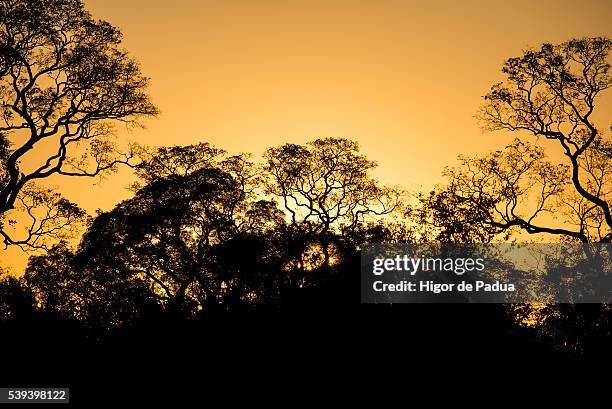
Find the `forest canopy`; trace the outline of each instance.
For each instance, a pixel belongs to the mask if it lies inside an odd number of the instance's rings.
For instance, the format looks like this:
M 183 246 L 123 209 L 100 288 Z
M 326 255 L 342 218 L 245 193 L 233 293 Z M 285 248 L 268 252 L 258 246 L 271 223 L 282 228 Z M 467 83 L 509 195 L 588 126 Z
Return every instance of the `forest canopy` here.
M 513 133 L 517 138 L 507 146 L 484 155 L 460 156 L 459 165 L 444 169 L 445 181 L 428 192 L 407 192 L 398 186 L 387 186 L 373 176 L 377 164 L 360 150 L 359 142 L 346 138 L 320 137 L 303 144 L 285 143 L 267 148 L 260 157 L 227 152 L 204 141 L 186 146 L 143 146 L 116 140 L 116 126 L 141 126 L 143 120 L 160 113 L 149 97 L 149 78 L 143 74 L 137 61 L 123 48 L 121 31 L 108 22 L 94 19 L 79 0 L 0 0 L 0 236 L 5 247 L 16 246 L 33 252 L 23 277 L 3 277 L 0 282 L 0 319 L 8 321 L 41 313 L 81 325 L 98 335 L 160 317 L 179 321 L 304 301 L 320 303 L 334 299 L 337 287 L 356 280 L 363 243 L 390 242 L 477 243 L 523 240 L 581 243 L 612 243 L 612 143 L 607 125 L 593 121 L 602 94 L 612 86 L 610 68 L 611 39 L 601 37 L 572 39 L 558 44 L 547 43 L 506 60 L 501 69 L 504 81 L 492 85 L 477 116 L 484 130 Z M 130 197 L 93 217 L 49 186 L 49 177 L 99 177 L 116 171 L 120 166 L 131 167 L 137 179 Z M 578 321 L 596 329 L 610 315 L 607 306 L 596 306 L 581 315 L 580 307 L 548 307 L 547 323 Z M 346 295 L 335 303 L 353 303 Z M 551 334 L 553 326 L 541 326 Z

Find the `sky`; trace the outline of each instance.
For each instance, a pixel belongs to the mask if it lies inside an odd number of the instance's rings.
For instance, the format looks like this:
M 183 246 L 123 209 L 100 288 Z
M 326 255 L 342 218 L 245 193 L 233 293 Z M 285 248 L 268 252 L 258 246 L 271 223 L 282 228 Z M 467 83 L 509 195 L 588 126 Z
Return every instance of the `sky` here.
M 118 129 L 119 138 L 150 145 L 181 145 L 207 141 L 232 153 L 249 152 L 259 157 L 266 148 L 288 142 L 301 143 L 320 137 L 345 137 L 359 141 L 363 152 L 380 165 L 374 175 L 384 183 L 401 185 L 412 191 L 431 188 L 440 181 L 443 167 L 455 164 L 458 154 L 478 154 L 503 147 L 513 136 L 506 134 L 483 134 L 474 116 L 490 86 L 503 79 L 500 69 L 504 61 L 544 42 L 562 42 L 573 37 L 612 36 L 612 2 L 608 1 L 418 1 L 377 0 L 367 1 L 296 1 L 116 0 L 84 0 L 92 15 L 118 26 L 124 34 L 124 47 L 139 61 L 143 72 L 151 78 L 150 96 L 162 112 L 157 118 L 145 120 L 143 129 Z M 126 169 L 100 183 L 94 180 L 53 178 L 50 183 L 93 215 L 97 209 L 108 210 L 129 195 L 130 173 Z M 18 249 L 0 253 L 0 266 L 10 266 L 15 273 L 23 270 L 26 258 Z M 606 103 L 605 113 L 610 113 L 611 104 Z

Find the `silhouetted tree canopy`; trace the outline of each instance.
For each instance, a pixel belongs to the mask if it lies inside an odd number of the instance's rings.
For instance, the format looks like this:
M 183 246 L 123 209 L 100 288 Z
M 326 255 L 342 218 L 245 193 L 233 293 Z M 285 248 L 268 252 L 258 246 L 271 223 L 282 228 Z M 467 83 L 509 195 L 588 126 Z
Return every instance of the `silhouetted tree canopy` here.
M 58 204 L 57 210 L 38 209 L 35 202 L 48 193 L 38 182 L 52 175 L 77 176 L 95 176 L 107 171 L 114 171 L 119 164 L 130 164 L 134 157 L 133 152 L 121 152 L 114 144 L 112 122 L 135 124 L 139 118 L 158 113 L 146 93 L 148 79 L 142 75 L 137 63 L 121 47 L 121 32 L 109 23 L 92 19 L 80 0 L 1 0 L 0 5 L 0 230 L 4 243 L 38 248 L 47 247 L 45 239 L 83 216 L 77 207 L 63 199 L 44 200 L 47 205 Z M 34 154 L 47 151 L 51 145 L 51 153 L 41 159 Z M 18 213 L 25 214 L 26 222 L 12 215 Z
M 434 233 L 441 241 L 464 242 L 488 242 L 495 238 L 508 239 L 513 233 L 546 234 L 562 241 L 595 242 L 610 242 L 612 234 L 609 203 L 612 192 L 612 143 L 608 134 L 591 122 L 598 98 L 611 84 L 609 58 L 612 42 L 605 38 L 573 39 L 559 45 L 545 44 L 538 50 L 528 50 L 520 57 L 508 59 L 502 69 L 507 78 L 505 82 L 494 85 L 484 98 L 486 102 L 479 115 L 485 129 L 527 133 L 554 141 L 565 159 L 561 164 L 551 161 L 542 147 L 519 138 L 501 150 L 479 157 L 462 156 L 460 167 L 445 169 L 448 184 L 437 188 L 427 196 L 421 195 L 421 223 L 434 227 Z
M 547 43 L 538 50 L 529 50 L 519 57 L 507 59 L 502 70 L 506 77 L 505 82 L 494 85 L 484 98 L 486 103 L 479 114 L 484 128 L 490 130 L 523 131 L 555 142 L 565 158 L 565 166 L 557 166 L 543 162 L 543 153 L 537 148 L 517 143 L 507 148 L 505 152 L 490 156 L 475 169 L 469 169 L 475 162 L 465 161 L 464 166 L 468 171 L 450 172 L 449 176 L 459 195 L 469 200 L 498 229 L 518 227 L 529 233 L 546 233 L 564 236 L 584 242 L 597 241 L 608 242 L 612 241 L 612 217 L 610 209 L 610 196 L 612 192 L 612 143 L 608 134 L 594 123 L 592 118 L 598 98 L 612 85 L 609 60 L 612 40 L 605 38 L 586 38 L 573 40 L 555 45 Z M 525 181 L 539 187 L 540 191 L 535 211 L 520 212 L 518 202 L 526 196 Z M 550 222 L 545 226 L 538 224 L 536 217 L 545 212 L 564 215 L 565 226 L 558 226 Z M 495 208 L 501 204 L 506 209 Z
M 550 223 L 550 216 L 556 213 L 569 182 L 569 171 L 567 166 L 554 164 L 546 160 L 542 149 L 517 139 L 503 150 L 481 157 L 460 157 L 462 167 L 446 169 L 445 174 L 450 183 L 422 197 L 423 207 L 428 217 L 423 219 L 423 223 L 435 226 L 440 240 L 460 243 L 477 242 L 488 242 L 498 235 L 508 238 L 512 228 L 517 227 L 529 233 L 539 233 L 560 234 L 580 239 L 584 236 L 568 229 L 548 227 L 546 223 Z
M 140 181 L 133 185 L 134 195 L 108 212 L 100 213 L 90 225 L 77 249 L 73 251 L 62 241 L 46 254 L 31 258 L 23 281 L 34 291 L 40 308 L 88 323 L 92 327 L 104 330 L 136 322 L 146 315 L 165 313 L 178 317 L 188 318 L 251 306 L 281 303 L 295 292 L 317 287 L 358 258 L 358 245 L 365 241 L 382 240 L 405 231 L 383 223 L 365 222 L 358 218 L 370 212 L 381 215 L 388 213 L 399 203 L 399 192 L 380 186 L 364 172 L 352 167 L 354 174 L 348 178 L 342 176 L 346 166 L 374 164 L 356 153 L 356 145 L 345 140 L 317 140 L 311 144 L 329 156 L 327 149 L 341 148 L 333 151 L 334 161 L 321 176 L 321 185 L 308 191 L 321 195 L 313 212 L 333 215 L 299 221 L 285 208 L 281 208 L 266 194 L 271 190 L 282 191 L 281 182 L 267 172 L 244 155 L 231 156 L 207 143 L 140 150 L 142 161 L 135 169 Z M 291 153 L 284 149 L 284 159 L 292 162 Z M 350 229 L 339 223 L 350 219 Z M 337 210 L 330 210 L 331 203 L 335 203 Z M 317 164 L 313 163 L 310 172 L 314 172 Z M 387 196 L 394 201 L 387 205 Z
M 369 160 L 359 152 L 358 143 L 347 139 L 326 138 L 316 140 L 305 145 L 288 144 L 269 149 L 265 152 L 266 170 L 271 176 L 267 184 L 268 192 L 280 198 L 294 225 L 320 233 L 324 233 L 334 229 L 339 232 L 349 231 L 368 219 L 368 216 L 381 216 L 391 213 L 399 206 L 401 194 L 399 190 L 381 186 L 369 173 L 376 167 L 376 163 Z
M 491 131 L 502 130 L 527 134 L 553 141 L 563 155 L 563 163 L 555 163 L 541 146 L 518 138 L 502 150 L 478 157 L 460 157 L 461 166 L 446 169 L 447 184 L 438 187 L 428 195 L 421 195 L 421 205 L 418 210 L 421 223 L 429 226 L 433 236 L 442 242 L 489 242 L 495 240 L 505 241 L 522 233 L 540 234 L 542 240 L 558 240 L 564 242 L 610 242 L 612 238 L 612 220 L 610 216 L 610 200 L 612 193 L 612 143 L 608 134 L 594 123 L 592 118 L 598 99 L 612 84 L 609 59 L 612 41 L 606 38 L 572 39 L 559 45 L 545 44 L 538 50 L 528 50 L 522 56 L 508 59 L 501 70 L 506 76 L 505 82 L 494 85 L 485 97 L 485 104 L 479 115 L 484 128 Z M 580 351 L 609 337 L 610 309 L 605 305 L 584 305 L 536 305 L 512 306 L 508 309 L 519 323 L 535 327 L 539 336 L 559 348 Z
M 130 121 L 156 112 L 144 93 L 146 82 L 132 60 L 118 49 L 120 34 L 105 23 L 91 21 L 79 2 L 38 2 L 73 7 L 78 12 L 66 21 L 77 26 L 74 38 L 94 42 L 94 51 L 68 48 L 55 56 L 63 62 L 66 54 L 77 53 L 69 62 L 80 69 L 101 59 L 100 73 L 89 76 L 63 65 L 60 71 L 76 81 L 70 90 L 40 90 L 51 112 L 37 107 L 45 101 L 30 94 L 36 87 L 26 69 L 4 55 L 2 80 L 24 85 L 13 106 L 5 102 L 0 153 L 0 173 L 5 203 L 19 204 L 31 220 L 28 238 L 17 241 L 5 235 L 6 243 L 48 248 L 48 253 L 31 257 L 23 279 L 5 278 L 0 281 L 0 319 L 7 320 L 41 311 L 66 320 L 76 320 L 87 328 L 102 333 L 162 317 L 174 323 L 295 302 L 308 298 L 311 305 L 338 297 L 350 304 L 345 286 L 357 281 L 361 245 L 371 242 L 487 243 L 512 238 L 515 233 L 544 234 L 568 242 L 609 242 L 611 237 L 609 207 L 612 146 L 608 136 L 591 122 L 597 96 L 610 86 L 608 57 L 611 41 L 602 38 L 575 40 L 527 52 L 521 57 L 509 59 L 503 68 L 507 81 L 493 86 L 480 115 L 486 129 L 523 131 L 555 141 L 567 161 L 557 164 L 540 145 L 519 138 L 501 150 L 481 156 L 460 156 L 460 166 L 444 170 L 448 183 L 418 196 L 416 206 L 407 206 L 402 189 L 385 186 L 371 176 L 376 164 L 360 152 L 357 142 L 341 138 L 320 138 L 303 145 L 287 144 L 266 149 L 262 164 L 245 154 L 233 155 L 206 143 L 155 148 L 133 147 L 128 156 L 117 157 L 114 146 L 107 144 L 107 119 Z M 67 175 L 95 175 L 120 163 L 132 165 L 138 180 L 132 187 L 133 196 L 91 220 L 76 250 L 66 244 L 66 232 L 88 217 L 80 209 L 51 190 L 28 183 L 55 173 Z M 610 314 L 608 306 L 508 306 L 515 322 L 538 328 L 538 335 L 556 346 L 563 344 L 577 350 L 605 338 Z M 15 161 L 45 137 L 57 137 L 60 151 L 36 171 L 22 172 Z M 6 134 L 29 131 L 31 145 L 16 154 Z M 68 144 L 90 143 L 78 164 L 68 157 Z M 28 17 L 64 21 L 50 11 Z M 20 222 L 6 217 L 8 206 L 3 215 L 6 226 Z M 69 80 L 56 80 L 55 87 L 68 87 Z M 19 112 L 28 114 L 24 122 L 13 120 Z M 45 239 L 53 238 L 56 244 L 50 247 Z
M 209 157 L 203 145 L 181 148 L 161 149 L 139 168 L 148 183 L 138 189 L 133 198 L 123 202 L 110 212 L 100 214 L 85 234 L 75 255 L 66 254 L 66 249 L 56 248 L 50 255 L 33 258 L 25 277 L 44 293 L 51 291 L 59 299 L 63 298 L 55 286 L 63 278 L 74 277 L 73 289 L 96 301 L 85 309 L 94 317 L 99 314 L 98 309 L 119 314 L 107 320 L 109 325 L 119 325 L 123 320 L 132 321 L 141 313 L 132 309 L 154 304 L 165 310 L 190 316 L 233 298 L 232 304 L 256 302 L 278 286 L 240 274 L 240 263 L 234 259 L 233 269 L 218 266 L 218 259 L 228 258 L 224 245 L 240 250 L 249 249 L 255 259 L 243 256 L 253 264 L 247 273 L 266 275 L 266 265 L 275 262 L 275 255 L 266 253 L 267 249 L 257 254 L 257 240 L 264 240 L 269 230 L 283 223 L 282 214 L 269 202 L 252 199 L 249 180 L 253 175 L 252 165 L 242 156 L 222 157 L 218 150 L 215 155 Z M 181 167 L 189 154 L 206 156 L 206 160 L 191 168 Z M 154 177 L 146 170 L 162 168 L 169 170 L 166 174 L 158 173 Z M 71 306 L 67 311 L 79 310 Z
M 279 198 L 285 211 L 289 216 L 291 227 L 302 233 L 304 241 L 309 242 L 314 256 L 322 256 L 321 262 L 324 270 L 328 270 L 334 259 L 338 257 L 337 250 L 342 238 L 349 238 L 355 230 L 379 217 L 388 215 L 398 209 L 401 204 L 402 192 L 398 189 L 383 186 L 371 176 L 371 171 L 376 167 L 376 163 L 367 159 L 359 150 L 358 144 L 351 140 L 340 138 L 326 138 L 314 140 L 305 145 L 287 144 L 267 150 L 264 155 L 266 161 L 265 170 L 268 176 L 265 180 L 267 193 Z M 301 270 L 308 261 L 301 259 L 303 253 L 296 261 L 296 267 Z

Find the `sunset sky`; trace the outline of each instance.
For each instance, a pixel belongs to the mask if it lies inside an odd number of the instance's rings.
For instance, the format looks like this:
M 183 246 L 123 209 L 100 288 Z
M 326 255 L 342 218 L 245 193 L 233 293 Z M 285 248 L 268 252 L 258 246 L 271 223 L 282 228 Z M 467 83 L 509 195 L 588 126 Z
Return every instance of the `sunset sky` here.
M 233 153 L 250 152 L 258 156 L 268 147 L 288 142 L 302 143 L 318 137 L 345 137 L 360 141 L 363 152 L 380 164 L 376 176 L 385 183 L 400 184 L 411 190 L 429 189 L 439 181 L 442 167 L 454 164 L 457 154 L 473 154 L 503 147 L 510 135 L 481 133 L 474 115 L 490 85 L 503 79 L 499 70 L 505 58 L 520 55 L 521 50 L 547 41 L 560 43 L 572 37 L 612 36 L 612 3 L 608 1 L 426 1 L 304 1 L 88 0 L 84 1 L 94 16 L 118 26 L 124 34 L 124 45 L 141 64 L 143 72 L 152 79 L 150 94 L 161 112 L 158 118 L 145 121 L 146 128 L 120 132 L 121 137 L 151 145 L 180 145 L 206 141 Z M 130 194 L 124 187 L 130 182 L 129 171 L 123 171 L 94 186 L 92 180 L 56 179 L 51 180 L 68 197 L 93 214 L 98 207 L 106 211 Z M 17 249 L 2 253 L 0 264 L 21 271 L 26 260 Z M 611 104 L 608 99 L 597 117 L 612 123 Z

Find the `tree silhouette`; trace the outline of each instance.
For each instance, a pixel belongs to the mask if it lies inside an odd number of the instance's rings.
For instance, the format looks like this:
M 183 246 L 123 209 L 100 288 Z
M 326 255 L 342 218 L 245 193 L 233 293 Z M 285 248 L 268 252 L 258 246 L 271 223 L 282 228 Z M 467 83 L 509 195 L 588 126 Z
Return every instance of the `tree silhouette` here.
M 377 165 L 360 153 L 357 143 L 348 139 L 326 138 L 313 141 L 304 146 L 292 144 L 288 144 L 266 150 L 266 170 L 271 176 L 268 191 L 281 199 L 286 210 L 290 213 L 292 223 L 322 233 L 327 232 L 334 228 L 341 232 L 353 229 L 369 215 L 387 215 L 397 208 L 400 202 L 400 194 L 398 190 L 380 186 L 368 173 Z
M 550 227 L 539 224 L 540 220 L 551 222 L 546 218 L 557 211 L 568 184 L 569 172 L 565 165 L 556 165 L 546 160 L 542 149 L 516 139 L 503 150 L 494 152 L 483 157 L 460 157 L 462 166 L 458 168 L 449 168 L 444 172 L 450 183 L 434 191 L 427 197 L 422 196 L 423 211 L 428 217 L 422 221 L 436 227 L 438 238 L 443 241 L 464 243 L 475 242 L 489 242 L 496 236 L 505 235 L 506 240 L 514 227 L 531 234 L 546 233 L 566 236 L 572 239 L 587 240 L 586 234 L 561 227 Z
M 609 58 L 612 40 L 605 38 L 572 39 L 559 45 L 545 44 L 538 50 L 527 51 L 520 57 L 508 59 L 502 70 L 508 79 L 503 83 L 495 84 L 484 98 L 486 102 L 479 115 L 485 129 L 494 130 L 524 131 L 556 142 L 565 158 L 568 170 L 543 163 L 542 152 L 528 145 L 513 144 L 504 152 L 487 158 L 488 163 L 481 162 L 477 170 L 450 174 L 453 184 L 457 184 L 458 194 L 471 197 L 475 208 L 488 214 L 497 213 L 502 220 L 491 224 L 501 229 L 517 227 L 529 233 L 545 233 L 561 235 L 584 242 L 595 241 L 612 242 L 612 216 L 610 211 L 612 143 L 607 135 L 593 123 L 592 117 L 600 94 L 612 85 Z M 535 177 L 534 184 L 542 186 L 537 208 L 530 216 L 516 214 L 518 197 L 525 195 L 520 185 L 528 177 Z M 540 213 L 553 211 L 566 213 L 566 221 L 574 227 L 538 226 L 535 219 Z M 494 209 L 497 193 L 491 191 L 498 188 L 502 190 L 504 210 Z M 483 179 L 493 175 L 502 186 L 492 187 Z M 557 201 L 555 209 L 549 206 L 553 199 Z M 467 167 L 474 162 L 464 161 Z M 486 202 L 492 198 L 486 196 L 493 196 L 493 203 Z
M 322 253 L 323 257 L 322 263 L 326 268 L 330 268 L 332 235 L 337 234 L 341 237 L 349 235 L 364 222 L 371 221 L 373 216 L 384 216 L 390 214 L 400 206 L 402 193 L 398 189 L 382 186 L 370 176 L 370 171 L 376 167 L 376 163 L 369 160 L 359 152 L 358 144 L 352 140 L 337 138 L 326 138 L 312 141 L 305 145 L 287 144 L 267 150 L 264 155 L 266 160 L 265 169 L 269 176 L 266 186 L 268 193 L 280 198 L 284 208 L 289 214 L 292 227 L 301 232 L 305 237 L 314 235 L 321 248 L 319 253 L 315 247 L 314 254 Z M 299 260 L 299 265 L 304 266 L 304 260 Z
M 137 63 L 121 48 L 121 32 L 107 22 L 93 20 L 80 0 L 1 0 L 0 5 L 0 233 L 6 245 L 16 244 L 24 246 L 43 247 L 43 239 L 82 216 L 76 207 L 65 200 L 43 200 L 47 205 L 58 203 L 58 210 L 35 212 L 33 205 L 45 192 L 38 182 L 53 175 L 76 176 L 95 176 L 115 169 L 120 164 L 131 164 L 134 156 L 133 152 L 121 152 L 114 143 L 112 121 L 135 125 L 139 118 L 158 113 L 146 94 L 148 79 L 142 75 Z M 13 218 L 7 226 L 8 213 L 21 210 L 31 220 L 21 226 L 20 217 Z M 54 147 L 44 160 L 36 156 L 48 151 L 50 145 Z M 23 227 L 25 234 L 18 232 L 15 225 Z
M 62 242 L 51 248 L 47 254 L 32 257 L 23 280 L 35 295 L 40 309 L 58 313 L 61 317 L 78 319 L 95 329 L 103 331 L 136 323 L 148 314 L 166 314 L 176 319 L 193 318 L 245 307 L 293 302 L 310 289 L 316 291 L 351 270 L 347 266 L 357 266 L 360 243 L 400 235 L 404 230 L 380 221 L 374 223 L 355 219 L 370 212 L 383 215 L 398 205 L 399 192 L 381 187 L 365 173 L 354 167 L 352 176 L 344 180 L 341 166 L 373 164 L 361 156 L 356 160 L 356 145 L 345 140 L 329 140 L 315 143 L 319 149 L 343 147 L 348 149 L 334 151 L 335 164 L 322 175 L 332 192 L 319 191 L 322 196 L 313 212 L 334 212 L 329 220 L 322 217 L 299 221 L 278 207 L 277 202 L 266 199 L 266 190 L 278 183 L 270 174 L 264 173 L 244 155 L 230 156 L 206 143 L 141 150 L 142 162 L 135 168 L 140 180 L 133 186 L 134 196 L 93 219 L 75 253 Z M 284 149 L 283 161 L 296 162 L 289 151 Z M 339 220 L 350 220 L 350 226 L 340 225 Z M 336 203 L 337 210 L 327 210 L 331 203 Z M 309 194 L 317 194 L 318 186 L 309 190 Z
M 404 206 L 401 190 L 382 185 L 370 175 L 376 164 L 360 153 L 356 142 L 337 138 L 318 139 L 303 145 L 287 144 L 266 150 L 262 165 L 245 155 L 231 155 L 208 144 L 154 148 L 133 147 L 139 163 L 131 163 L 138 180 L 132 187 L 133 196 L 92 219 L 76 251 L 69 248 L 60 232 L 73 225 L 78 209 L 49 191 L 21 189 L 19 199 L 26 210 L 49 211 L 48 221 L 32 215 L 34 227 L 27 242 L 34 247 L 43 235 L 59 241 L 45 254 L 31 257 L 23 280 L 7 279 L 0 282 L 0 295 L 7 294 L 0 308 L 3 320 L 40 313 L 66 323 L 76 319 L 81 328 L 107 335 L 133 328 L 137 335 L 145 322 L 169 332 L 161 323 L 205 323 L 213 326 L 231 316 L 250 317 L 247 312 L 264 310 L 266 306 L 281 306 L 307 316 L 318 310 L 318 319 L 353 304 L 347 286 L 360 284 L 354 278 L 360 263 L 360 247 L 367 242 L 405 242 L 488 243 L 518 232 L 553 235 L 568 242 L 607 241 L 611 235 L 605 212 L 610 192 L 610 142 L 590 122 L 589 113 L 570 113 L 570 98 L 579 98 L 579 88 L 605 89 L 599 75 L 608 69 L 606 64 L 594 62 L 607 52 L 604 40 L 594 39 L 543 47 L 535 63 L 526 57 L 507 62 L 508 85 L 495 85 L 482 112 L 482 120 L 493 129 L 525 130 L 523 114 L 537 124 L 544 111 L 549 122 L 530 131 L 569 147 L 568 164 L 555 164 L 537 145 L 518 139 L 503 149 L 481 157 L 461 157 L 461 166 L 445 170 L 449 183 L 419 197 L 420 207 Z M 537 334 L 558 346 L 561 342 L 579 349 L 606 336 L 599 328 L 608 322 L 609 309 L 598 306 L 548 307 L 542 309 L 547 315 Z M 584 83 L 567 74 L 540 79 L 532 79 L 534 89 L 526 93 L 526 74 L 510 74 L 510 70 L 546 72 L 536 64 L 561 64 L 547 53 L 561 53 L 566 60 L 589 54 L 597 67 L 589 78 L 590 68 L 583 69 Z M 507 332 L 510 324 L 500 315 L 501 307 L 480 308 L 475 316 L 502 318 L 500 325 Z M 517 323 L 533 318 L 534 309 L 518 308 L 511 310 Z M 440 313 L 450 322 L 463 317 L 446 309 Z M 585 97 L 584 105 L 574 101 L 577 112 L 594 100 L 594 96 Z M 527 116 L 524 109 L 538 101 L 542 104 Z M 439 330 L 436 323 L 420 322 L 422 328 Z M 479 321 L 470 331 L 485 333 Z M 4 144 L 2 158 L 10 157 L 9 146 Z M 414 308 L 394 306 L 394 313 Z M 578 184 L 575 180 L 574 160 L 578 165 Z M 0 174 L 9 184 L 10 173 Z M 551 89 L 561 83 L 563 91 Z
M 134 197 L 121 203 L 112 211 L 98 215 L 85 234 L 75 255 L 60 245 L 47 255 L 32 258 L 25 276 L 26 280 L 43 296 L 45 305 L 65 311 L 85 311 L 87 321 L 103 317 L 102 325 L 108 327 L 117 326 L 137 320 L 143 309 L 165 311 L 182 317 L 191 317 L 214 308 L 261 302 L 278 290 L 279 285 L 274 283 L 279 277 L 267 277 L 281 270 L 278 251 L 266 244 L 273 239 L 270 232 L 284 225 L 283 216 L 274 203 L 253 197 L 252 190 L 256 175 L 254 166 L 243 156 L 225 156 L 221 151 L 204 144 L 185 147 L 160 148 L 137 168 L 145 183 L 137 186 Z M 78 308 L 67 304 L 74 301 L 81 304 Z M 68 289 L 69 295 L 63 296 L 63 289 Z
M 438 240 L 454 242 L 488 242 L 494 239 L 508 240 L 515 233 L 541 234 L 565 242 L 591 243 L 612 241 L 612 227 L 609 204 L 612 191 L 612 143 L 607 134 L 593 123 L 592 117 L 600 94 L 611 86 L 609 57 L 612 41 L 605 38 L 573 39 L 559 45 L 545 44 L 538 50 L 527 51 L 520 57 L 508 59 L 502 70 L 508 79 L 503 83 L 495 84 L 485 98 L 486 103 L 478 115 L 486 130 L 503 130 L 526 133 L 553 141 L 563 155 L 564 163 L 555 163 L 548 158 L 543 148 L 518 138 L 503 149 L 480 157 L 461 157 L 461 167 L 446 169 L 447 184 L 421 197 L 421 220 L 431 225 Z M 604 339 L 611 312 L 607 306 L 598 304 L 561 305 L 508 307 L 517 322 L 534 326 L 538 336 L 558 348 L 574 351 L 582 351 Z
M 604 37 L 569 41 L 558 45 L 544 44 L 538 51 L 526 51 L 523 56 L 507 60 L 502 70 L 507 76 L 506 82 L 495 84 L 485 98 L 486 103 L 478 115 L 485 129 L 528 133 L 557 142 L 567 163 L 557 164 L 546 158 L 545 150 L 519 138 L 503 149 L 482 157 L 460 157 L 461 167 L 445 169 L 448 185 L 437 188 L 428 196 L 421 196 L 421 222 L 434 226 L 439 239 L 457 242 L 486 242 L 502 234 L 506 239 L 514 232 L 554 235 L 563 241 L 594 242 L 610 242 L 612 235 L 609 203 L 612 192 L 612 143 L 607 135 L 594 125 L 591 118 L 598 96 L 611 85 L 608 59 L 612 42 Z

